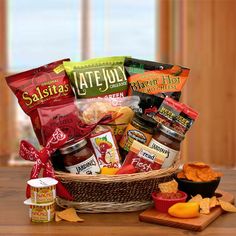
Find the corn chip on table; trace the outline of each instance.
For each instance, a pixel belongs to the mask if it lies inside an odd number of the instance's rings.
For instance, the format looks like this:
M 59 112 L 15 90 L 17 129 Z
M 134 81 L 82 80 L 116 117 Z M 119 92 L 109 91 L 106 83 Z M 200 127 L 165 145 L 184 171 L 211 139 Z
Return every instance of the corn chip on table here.
M 43 223 L 31 223 L 28 214 L 28 207 L 23 204 L 25 197 L 25 192 L 26 182 L 30 176 L 31 167 L 0 167 L 0 235 L 69 235 L 84 235 L 88 236 L 107 235 L 129 235 L 141 236 L 162 235 L 176 235 L 215 235 L 236 235 L 236 213 L 230 213 L 224 214 L 218 218 L 204 230 L 201 232 L 197 232 L 163 226 L 155 224 L 144 223 L 139 221 L 138 216 L 141 212 L 125 213 L 99 214 L 78 214 L 86 221 L 82 223 L 57 222 Z M 236 170 L 223 169 L 224 176 L 221 181 L 219 188 L 232 194 L 236 197 Z

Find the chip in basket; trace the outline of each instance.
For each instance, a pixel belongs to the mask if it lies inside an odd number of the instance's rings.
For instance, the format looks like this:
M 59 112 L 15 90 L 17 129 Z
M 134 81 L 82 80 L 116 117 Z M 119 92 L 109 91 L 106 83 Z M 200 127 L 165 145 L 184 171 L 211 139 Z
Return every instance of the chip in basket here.
M 161 192 L 164 193 L 176 193 L 178 190 L 178 183 L 174 180 L 171 181 L 162 183 L 161 182 L 158 186 Z

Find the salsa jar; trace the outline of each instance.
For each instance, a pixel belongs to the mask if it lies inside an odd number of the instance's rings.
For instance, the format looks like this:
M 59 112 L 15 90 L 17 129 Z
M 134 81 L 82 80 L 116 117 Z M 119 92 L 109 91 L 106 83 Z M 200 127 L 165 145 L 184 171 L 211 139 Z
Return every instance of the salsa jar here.
M 134 117 L 128 125 L 121 139 L 119 144 L 121 148 L 128 152 L 134 140 L 135 140 L 145 145 L 148 145 L 152 138 L 152 136 L 154 132 L 154 128 L 156 127 L 157 123 L 155 120 L 148 116 L 144 114 L 139 113 L 135 113 Z
M 180 145 L 185 136 L 166 126 L 162 124 L 159 124 L 148 146 L 154 149 L 163 154 L 165 154 L 166 157 L 162 166 L 162 168 L 167 168 L 171 166 L 174 162 L 179 154 L 180 150 Z
M 60 149 L 60 151 L 64 159 L 64 163 L 65 169 L 71 173 L 78 174 L 95 174 L 100 173 L 100 167 L 94 154 L 91 149 L 87 146 L 87 140 L 83 139 L 77 142 L 66 146 Z

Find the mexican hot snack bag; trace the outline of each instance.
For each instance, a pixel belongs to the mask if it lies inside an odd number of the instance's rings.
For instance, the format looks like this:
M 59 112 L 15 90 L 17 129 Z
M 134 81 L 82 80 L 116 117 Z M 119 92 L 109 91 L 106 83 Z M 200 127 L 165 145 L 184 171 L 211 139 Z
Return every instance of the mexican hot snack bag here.
M 17 74 L 6 77 L 7 83 L 13 92 L 16 96 L 18 100 L 19 104 L 25 113 L 30 116 L 33 127 L 40 144 L 42 144 L 41 130 L 37 109 L 41 107 L 59 104 L 63 99 L 68 98 L 73 98 L 74 96 L 72 89 L 71 89 L 69 81 L 64 69 L 63 61 L 69 61 L 69 59 L 65 59 L 56 61 L 46 65 Z
M 162 96 L 169 96 L 176 100 L 179 100 L 182 89 L 188 77 L 189 69 L 181 66 L 161 63 L 151 61 L 141 60 L 133 58 L 125 58 L 125 69 L 128 75 L 128 84 L 129 86 L 128 95 L 132 95 L 134 91 L 139 92 L 146 94 Z
M 77 98 L 87 98 L 106 97 L 108 98 L 123 97 L 127 95 L 127 78 L 125 73 L 124 64 L 125 57 L 115 57 L 97 58 L 88 60 L 81 62 L 64 62 L 64 66 L 67 73 L 73 90 Z

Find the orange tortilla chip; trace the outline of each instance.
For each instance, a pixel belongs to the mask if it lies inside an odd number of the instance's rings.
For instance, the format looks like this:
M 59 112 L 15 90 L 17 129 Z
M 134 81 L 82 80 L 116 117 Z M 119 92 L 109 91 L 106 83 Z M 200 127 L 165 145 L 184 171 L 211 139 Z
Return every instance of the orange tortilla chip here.
M 183 171 L 177 173 L 177 178 L 184 178 L 182 179 L 186 178 L 186 177 Z
M 80 218 L 77 214 L 75 209 L 73 208 L 68 208 L 60 212 L 57 212 L 57 217 L 58 215 L 61 219 L 71 222 L 83 222 L 84 220 Z
M 227 212 L 235 212 L 236 214 L 236 207 L 232 204 L 228 202 L 221 200 L 219 200 L 220 205 L 223 210 Z
M 55 215 L 55 221 L 58 222 L 62 220 L 63 219 L 58 216 L 58 212 L 56 210 Z

